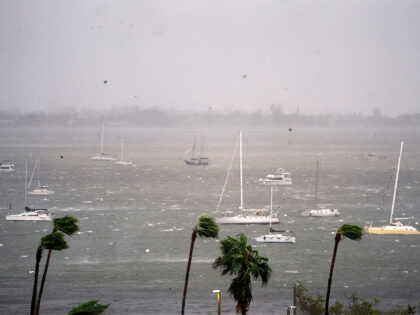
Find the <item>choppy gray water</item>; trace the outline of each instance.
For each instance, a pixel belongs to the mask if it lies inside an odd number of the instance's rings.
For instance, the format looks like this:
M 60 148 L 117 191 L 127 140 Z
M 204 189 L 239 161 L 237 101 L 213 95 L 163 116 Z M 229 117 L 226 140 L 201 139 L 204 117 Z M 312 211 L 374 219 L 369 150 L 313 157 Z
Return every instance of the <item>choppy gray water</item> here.
M 0 223 L 0 314 L 28 314 L 30 302 L 37 241 L 51 229 L 50 223 L 26 222 L 8 222 L 4 220 L 10 201 L 18 213 L 23 207 L 25 159 L 30 161 L 30 169 L 37 158 L 41 157 L 41 181 L 57 192 L 52 196 L 29 196 L 29 204 L 48 207 L 57 216 L 71 215 L 79 218 L 81 232 L 69 240 L 70 249 L 53 254 L 42 305 L 42 314 L 65 314 L 75 305 L 91 299 L 100 299 L 102 303 L 111 303 L 108 314 L 156 314 L 179 313 L 192 227 L 202 213 L 214 216 L 238 132 L 234 130 L 107 129 L 105 137 L 106 152 L 119 153 L 118 135 L 127 138 L 125 156 L 134 162 L 136 166 L 119 166 L 109 162 L 92 162 L 93 148 L 98 130 L 2 129 L 0 137 L 0 158 L 13 160 L 17 170 L 11 174 L 0 173 L 1 214 Z M 252 238 L 267 232 L 267 226 L 221 226 L 220 238 L 244 232 L 262 255 L 268 256 L 274 273 L 267 288 L 253 284 L 254 299 L 249 313 L 263 314 L 284 313 L 292 298 L 292 285 L 299 280 L 314 294 L 325 294 L 333 243 L 333 233 L 342 222 L 365 226 L 371 222 L 383 225 L 389 217 L 393 181 L 388 182 L 395 171 L 400 139 L 404 139 L 406 144 L 403 157 L 396 216 L 415 216 L 414 224 L 420 221 L 420 131 L 391 129 L 370 131 L 318 130 L 244 130 L 244 200 L 247 207 L 261 207 L 269 204 L 269 187 L 259 186 L 258 179 L 280 167 L 292 172 L 293 186 L 276 188 L 274 202 L 280 209 L 281 227 L 293 230 L 297 240 L 296 244 L 257 244 Z M 383 307 L 418 303 L 420 299 L 420 240 L 418 236 L 380 236 L 364 235 L 362 242 L 345 241 L 340 245 L 333 282 L 332 298 L 345 301 L 355 291 L 365 298 L 381 298 Z M 222 289 L 222 313 L 234 313 L 234 301 L 226 294 L 230 280 L 211 268 L 211 263 L 219 254 L 219 241 L 198 239 L 195 247 L 187 300 L 187 313 L 216 313 L 216 299 L 212 289 Z M 313 205 L 315 160 L 320 162 L 319 202 L 339 208 L 342 216 L 336 218 L 319 218 L 301 217 L 301 211 Z M 208 167 L 187 167 L 181 159 L 197 134 L 205 134 L 205 153 L 212 161 Z M 239 167 L 236 159 L 222 204 L 222 210 L 236 210 L 239 205 Z M 369 134 L 376 133 L 375 152 L 387 155 L 386 160 L 362 160 L 357 156 L 367 153 Z

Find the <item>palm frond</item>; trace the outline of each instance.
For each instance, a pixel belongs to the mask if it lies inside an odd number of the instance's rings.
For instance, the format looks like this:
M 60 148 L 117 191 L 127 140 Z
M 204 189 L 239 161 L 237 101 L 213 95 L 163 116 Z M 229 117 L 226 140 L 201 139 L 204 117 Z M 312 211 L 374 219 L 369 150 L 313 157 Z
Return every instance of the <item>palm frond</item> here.
M 111 304 L 103 305 L 98 303 L 99 300 L 92 300 L 85 303 L 79 305 L 71 310 L 68 315 L 96 315 L 103 314 L 105 310 Z
M 79 230 L 79 226 L 77 224 L 78 220 L 76 218 L 69 216 L 64 216 L 66 217 L 58 218 L 54 219 L 54 227 L 55 229 L 64 233 L 68 235 L 72 235 L 73 234 Z
M 214 238 L 218 237 L 219 228 L 214 219 L 213 218 L 202 215 L 199 219 L 199 221 L 195 228 L 196 231 L 198 236 L 202 238 Z
M 344 225 L 341 225 L 337 232 L 337 233 L 342 235 L 343 236 L 352 240 L 359 240 L 362 238 L 363 232 L 363 228 L 357 225 L 346 224 L 342 224 Z
M 51 250 L 55 250 L 59 251 L 68 248 L 68 246 L 64 238 L 64 234 L 60 232 L 53 232 L 41 238 L 41 241 L 40 246 L 44 249 Z

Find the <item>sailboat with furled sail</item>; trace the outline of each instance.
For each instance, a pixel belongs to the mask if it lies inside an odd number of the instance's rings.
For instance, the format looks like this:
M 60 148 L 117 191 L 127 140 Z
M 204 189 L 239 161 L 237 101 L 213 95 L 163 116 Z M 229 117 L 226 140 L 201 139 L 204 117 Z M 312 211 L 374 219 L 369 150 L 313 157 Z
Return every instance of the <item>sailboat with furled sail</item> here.
M 55 191 L 49 189 L 48 185 L 42 184 L 40 182 L 40 167 L 41 163 L 40 158 L 36 161 L 28 187 L 28 189 L 30 188 L 33 178 L 36 167 L 37 169 L 38 187 L 28 192 L 28 194 L 33 195 L 51 195 L 55 194 Z
M 186 151 L 184 155 L 186 155 L 190 152 L 191 152 L 191 156 L 189 159 L 185 157 L 183 159 L 186 165 L 191 166 L 205 166 L 209 165 L 209 159 L 206 157 L 202 156 L 203 152 L 203 143 L 202 139 L 201 142 L 198 154 L 196 157 L 196 147 L 197 139 L 195 139 L 191 148 Z
M 400 145 L 400 151 L 398 159 L 397 169 L 396 173 L 394 189 L 392 202 L 391 209 L 389 224 L 381 227 L 376 227 L 368 226 L 370 227 L 365 227 L 365 231 L 370 234 L 414 234 L 419 235 L 420 233 L 415 227 L 409 225 L 405 225 L 398 221 L 394 221 L 393 217 L 395 206 L 396 197 L 399 177 L 400 168 L 404 142 L 402 141 Z M 398 220 L 410 219 L 412 218 L 398 218 Z
M 103 121 L 101 132 L 101 153 L 100 151 L 99 155 L 93 156 L 91 159 L 95 161 L 116 161 L 116 159 L 114 155 L 113 154 L 105 153 L 104 152 L 104 123 Z
M 296 237 L 285 234 L 275 233 L 271 233 L 274 232 L 281 232 L 288 233 L 288 231 L 276 230 L 273 229 L 271 219 L 270 221 L 270 225 L 269 234 L 263 235 L 255 238 L 256 242 L 273 243 L 295 243 L 296 241 Z M 270 199 L 270 215 L 272 214 L 273 200 L 273 186 L 271 186 Z
M 120 160 L 116 162 L 115 163 L 119 165 L 127 166 L 128 165 L 132 165 L 133 163 L 133 162 L 126 160 L 124 160 L 123 153 L 123 149 L 124 141 L 121 137 L 121 147 Z
M 221 217 L 216 217 L 216 222 L 220 224 L 275 224 L 279 223 L 279 221 L 276 214 L 269 213 L 268 209 L 245 209 L 243 199 L 243 187 L 242 164 L 242 134 L 241 131 L 239 135 L 240 169 L 240 214 L 235 214 L 229 211 L 223 213 Z M 222 195 L 219 201 L 219 206 L 223 195 L 222 191 Z M 230 172 L 230 168 L 229 167 L 228 176 Z

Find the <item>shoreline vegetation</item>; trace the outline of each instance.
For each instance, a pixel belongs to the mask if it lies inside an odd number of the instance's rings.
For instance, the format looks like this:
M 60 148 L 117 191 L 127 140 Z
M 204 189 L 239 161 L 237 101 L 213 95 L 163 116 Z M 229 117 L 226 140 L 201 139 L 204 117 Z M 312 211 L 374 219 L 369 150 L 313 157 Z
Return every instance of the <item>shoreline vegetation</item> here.
M 77 109 L 73 107 L 68 107 L 55 110 L 43 111 L 21 111 L 17 109 L 11 110 L 0 110 L 0 127 L 18 128 L 27 127 L 66 127 L 70 128 L 81 127 L 98 127 L 102 125 L 105 116 L 107 127 L 167 127 L 171 128 L 180 127 L 244 127 L 248 126 L 255 127 L 278 127 L 282 128 L 301 127 L 334 127 L 341 128 L 346 127 L 350 128 L 371 127 L 391 128 L 400 127 L 417 128 L 420 124 L 420 113 L 400 115 L 396 117 L 390 117 L 383 114 L 379 108 L 375 108 L 370 115 L 355 113 L 351 115 L 331 114 L 322 114 L 316 115 L 297 113 L 284 113 L 281 105 L 272 105 L 268 111 L 259 111 L 249 112 L 237 111 L 223 112 L 212 110 L 211 106 L 206 111 L 182 111 L 153 107 L 123 106 L 101 111 L 88 109 Z

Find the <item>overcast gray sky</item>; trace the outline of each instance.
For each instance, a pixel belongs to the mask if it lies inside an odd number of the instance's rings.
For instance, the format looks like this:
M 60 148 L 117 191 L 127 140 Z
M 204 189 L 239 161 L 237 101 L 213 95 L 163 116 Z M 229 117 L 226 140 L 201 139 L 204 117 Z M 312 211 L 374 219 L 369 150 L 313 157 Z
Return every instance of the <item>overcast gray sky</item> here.
M 0 109 L 41 110 L 66 107 L 106 109 L 122 105 L 154 106 L 184 110 L 205 110 L 209 107 L 218 110 L 268 110 L 271 104 L 282 104 L 286 112 L 294 112 L 298 106 L 303 113 L 371 113 L 374 107 L 380 107 L 386 115 L 420 112 L 420 1 L 391 0 L 363 1 L 299 1 L 285 0 L 261 1 L 229 0 L 196 1 L 167 1 L 149 0 L 89 1 L 83 0 L 61 1 L 28 1 L 0 0 Z

